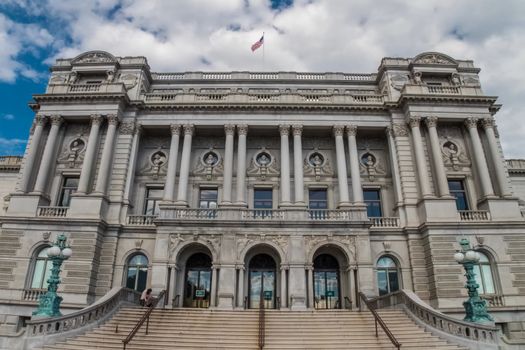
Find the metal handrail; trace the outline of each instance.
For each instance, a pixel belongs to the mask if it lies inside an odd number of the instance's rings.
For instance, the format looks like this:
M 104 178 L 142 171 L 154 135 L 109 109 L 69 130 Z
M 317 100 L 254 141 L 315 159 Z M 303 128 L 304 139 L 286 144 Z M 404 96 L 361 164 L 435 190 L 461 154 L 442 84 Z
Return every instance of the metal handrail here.
M 352 307 L 352 301 L 348 298 L 350 297 L 345 296 L 344 298 L 345 304 L 345 308 L 347 309 L 351 309 Z M 349 306 L 349 307 L 346 306 L 350 305 Z
M 173 299 L 172 304 L 172 308 L 178 307 L 178 303 L 180 298 L 180 294 L 177 294 Z
M 130 332 L 126 338 L 122 340 L 123 346 L 123 350 L 127 349 L 126 348 L 126 345 L 131 341 L 145 321 L 147 321 L 146 326 L 146 330 L 145 334 L 147 335 L 149 330 L 149 321 L 150 315 L 155 307 L 156 307 L 159 301 L 162 300 L 166 291 L 162 290 L 154 301 L 135 326 Z
M 378 337 L 378 329 L 377 325 L 379 324 L 392 343 L 397 349 L 401 349 L 401 343 L 399 343 L 380 316 L 369 301 L 365 295 L 361 292 L 359 292 L 359 295 L 361 299 L 366 305 L 368 309 L 372 314 L 374 316 L 375 322 L 375 329 L 376 337 Z
M 258 345 L 260 350 L 264 349 L 265 341 L 265 315 L 264 300 L 261 295 L 261 298 L 259 308 L 259 319 L 258 340 Z
M 244 303 L 243 301 L 244 307 L 245 310 L 248 309 L 248 298 L 246 295 L 244 298 Z
M 281 309 L 281 299 L 280 297 L 276 297 L 276 303 L 277 309 Z

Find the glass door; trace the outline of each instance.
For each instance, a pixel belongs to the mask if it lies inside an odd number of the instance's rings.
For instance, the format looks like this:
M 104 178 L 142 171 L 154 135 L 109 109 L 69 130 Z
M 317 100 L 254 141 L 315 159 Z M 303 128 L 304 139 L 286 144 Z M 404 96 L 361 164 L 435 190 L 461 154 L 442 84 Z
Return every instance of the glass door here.
M 211 258 L 202 253 L 198 253 L 191 256 L 188 260 L 186 269 L 184 297 L 183 306 L 185 307 L 202 308 L 207 308 L 210 306 L 211 292 Z
M 332 309 L 341 308 L 339 278 L 339 266 L 337 261 L 333 256 L 326 254 L 321 254 L 314 261 L 314 298 L 315 308 L 320 309 Z
M 263 304 L 265 309 L 271 309 L 275 307 L 275 271 L 264 271 L 254 270 L 250 272 L 250 308 L 259 308 L 260 306 L 261 299 L 263 300 Z

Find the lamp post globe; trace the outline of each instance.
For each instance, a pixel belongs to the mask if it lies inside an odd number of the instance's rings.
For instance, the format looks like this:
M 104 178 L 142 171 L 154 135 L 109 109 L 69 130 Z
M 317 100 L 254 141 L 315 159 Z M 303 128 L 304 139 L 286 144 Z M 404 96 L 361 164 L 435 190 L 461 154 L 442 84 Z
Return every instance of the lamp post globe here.
M 59 276 L 62 263 L 70 257 L 73 253 L 72 249 L 66 245 L 67 237 L 61 233 L 51 247 L 47 250 L 47 254 L 52 263 L 51 274 L 47 281 L 48 285 L 47 292 L 40 297 L 38 308 L 33 313 L 33 317 L 37 318 L 41 318 L 61 316 L 60 308 L 60 304 L 62 301 L 62 297 L 57 294 L 58 286 L 61 282 Z
M 463 237 L 460 241 L 461 251 L 454 254 L 454 259 L 464 267 L 466 280 L 465 288 L 467 289 L 469 298 L 463 304 L 466 314 L 464 320 L 471 322 L 487 324 L 487 323 L 492 324 L 494 321 L 491 315 L 488 313 L 486 301 L 479 296 L 478 290 L 479 286 L 476 282 L 474 268 L 475 264 L 479 261 L 480 257 L 479 253 L 475 251 L 471 248 L 469 240 Z

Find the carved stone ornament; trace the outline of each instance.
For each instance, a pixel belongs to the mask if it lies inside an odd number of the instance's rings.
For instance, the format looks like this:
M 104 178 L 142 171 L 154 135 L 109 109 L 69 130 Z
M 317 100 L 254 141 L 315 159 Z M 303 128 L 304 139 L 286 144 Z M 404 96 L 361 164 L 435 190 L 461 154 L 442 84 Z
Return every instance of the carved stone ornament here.
M 169 235 L 168 247 L 168 251 L 170 259 L 171 260 L 172 255 L 174 251 L 179 245 L 181 243 L 185 241 L 185 240 L 181 235 L 180 233 L 174 234 L 176 233 L 173 233 Z
M 311 175 L 315 176 L 316 181 L 320 181 L 322 176 L 329 176 L 333 175 L 333 171 L 326 156 L 317 150 L 314 150 L 307 155 L 304 161 L 303 169 L 305 176 Z
M 143 242 L 143 240 L 139 239 L 137 240 L 135 240 L 135 248 L 136 250 L 140 250 L 142 246 Z
M 366 149 L 365 153 L 361 154 L 360 161 L 361 171 L 359 172 L 366 174 L 371 182 L 375 181 L 376 176 L 380 175 L 382 176 L 386 175 L 386 172 L 381 164 L 383 162 L 379 162 L 378 156 Z
M 394 74 L 390 79 L 392 88 L 398 91 L 401 91 L 404 85 L 409 82 L 409 76 L 405 74 Z
M 422 73 L 420 72 L 414 72 L 413 75 L 413 80 L 414 84 L 421 85 L 422 83 Z
M 242 258 L 242 254 L 246 249 L 249 245 L 255 242 L 262 243 L 267 242 L 271 242 L 280 247 L 280 249 L 284 252 L 285 256 L 288 254 L 288 250 L 289 238 L 286 236 L 280 235 L 269 235 L 265 234 L 253 235 L 244 234 L 244 235 L 238 237 L 236 241 L 237 251 L 237 260 L 240 260 Z
M 408 130 L 406 126 L 406 125 L 398 123 L 393 123 L 391 126 L 394 137 L 407 137 L 408 135 Z
M 409 124 L 410 128 L 415 128 L 420 126 L 421 118 L 422 117 L 416 116 L 412 116 L 407 118 L 407 123 Z
M 470 162 L 464 151 L 457 145 L 460 143 L 452 141 L 447 138 L 442 144 L 442 152 L 444 164 L 445 166 L 450 167 L 455 171 L 460 170 L 461 166 L 470 166 Z
M 456 86 L 460 86 L 461 84 L 461 79 L 459 74 L 457 73 L 452 73 L 451 76 L 451 81 L 452 85 Z
M 248 131 L 248 125 L 244 124 L 240 124 L 242 125 L 237 125 L 238 134 L 241 135 L 247 135 Z
M 479 119 L 475 117 L 467 117 L 465 121 L 465 125 L 467 128 L 468 129 L 473 128 L 477 128 Z
M 462 79 L 463 85 L 468 86 L 480 87 L 480 82 L 478 77 L 473 75 L 463 75 L 461 79 Z
M 481 118 L 481 123 L 484 129 L 493 128 L 494 128 L 495 124 L 495 122 L 493 118 L 483 118 L 482 120 Z
M 438 118 L 434 116 L 430 116 L 425 118 L 425 122 L 428 128 L 433 128 L 437 127 L 438 119 Z
M 149 176 L 154 179 L 158 179 L 161 176 L 166 174 L 167 170 L 167 165 L 168 159 L 166 151 L 160 147 L 158 147 L 152 152 L 147 157 L 145 164 L 139 172 L 140 175 L 144 175 Z
M 50 235 L 51 237 L 51 232 L 49 231 L 44 232 L 42 233 L 42 237 L 44 241 L 49 241 Z
M 62 84 L 66 83 L 68 79 L 68 75 L 62 74 L 53 74 L 49 81 L 50 84 Z
M 258 152 L 256 153 L 252 159 L 251 163 L 247 170 L 247 174 L 253 176 L 258 176 L 260 180 L 265 180 L 269 176 L 275 176 L 279 174 L 275 157 L 272 156 L 271 153 L 264 148 L 263 148 Z
M 333 133 L 335 137 L 342 136 L 344 136 L 344 126 L 340 125 L 335 125 L 333 128 Z
M 415 58 L 413 63 L 416 64 L 429 64 L 450 65 L 455 65 L 457 64 L 454 60 L 447 56 L 439 53 L 427 53 L 420 55 Z
M 173 262 L 175 258 L 174 254 L 177 249 L 183 242 L 188 241 L 192 241 L 200 243 L 209 247 L 212 252 L 212 255 L 216 255 L 220 251 L 221 243 L 221 239 L 220 235 L 210 234 L 212 235 L 205 235 L 196 233 L 188 235 L 189 234 L 171 233 L 169 237 L 168 243 L 166 248 L 168 252 L 169 261 Z
M 200 160 L 195 169 L 194 172 L 195 175 L 204 175 L 207 180 L 212 180 L 214 176 L 222 174 L 223 171 L 222 160 L 219 153 L 211 148 L 206 151 L 201 155 Z
M 100 51 L 91 51 L 82 54 L 73 59 L 71 63 L 74 64 L 98 63 L 111 63 L 116 62 L 116 61 L 115 57 L 106 52 Z
M 121 76 L 120 76 L 119 80 L 123 83 L 127 91 L 131 89 L 137 85 L 138 79 L 136 75 L 127 73 Z
M 69 167 L 74 168 L 81 152 L 85 150 L 86 143 L 80 138 L 76 138 L 70 143 L 69 148 L 70 152 L 68 158 Z
M 224 124 L 225 134 L 228 135 L 234 135 L 235 133 L 235 125 L 231 124 L 226 124 L 225 126 Z
M 337 242 L 346 247 L 353 257 L 355 262 L 356 257 L 355 256 L 355 236 L 351 236 L 345 235 L 343 236 L 330 234 L 324 235 L 313 235 L 305 236 L 306 244 L 306 258 L 313 255 L 315 253 L 313 250 L 323 246 L 325 244 L 329 244 L 333 242 Z
M 133 121 L 129 122 L 124 122 L 120 124 L 119 129 L 119 134 L 124 135 L 131 135 L 134 133 L 135 129 L 135 122 Z

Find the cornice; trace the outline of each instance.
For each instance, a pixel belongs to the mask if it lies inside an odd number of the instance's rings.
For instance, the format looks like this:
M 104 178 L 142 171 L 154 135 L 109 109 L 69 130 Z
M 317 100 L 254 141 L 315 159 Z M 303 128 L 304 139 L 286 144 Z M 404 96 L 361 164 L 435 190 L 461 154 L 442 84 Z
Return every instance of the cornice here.
M 130 101 L 126 93 L 97 93 L 93 94 L 39 94 L 33 95 L 34 101 L 39 104 L 45 102 L 59 102 L 78 101 L 109 100 L 125 100 L 125 102 L 130 103 Z
M 399 99 L 396 104 L 397 107 L 401 107 L 403 105 L 407 103 L 414 102 L 428 102 L 437 103 L 435 102 L 444 103 L 450 102 L 457 103 L 459 102 L 467 104 L 480 104 L 480 103 L 488 105 L 489 107 L 493 106 L 497 99 L 497 97 L 493 96 L 452 95 L 423 95 L 417 94 L 411 95 L 403 94 Z

